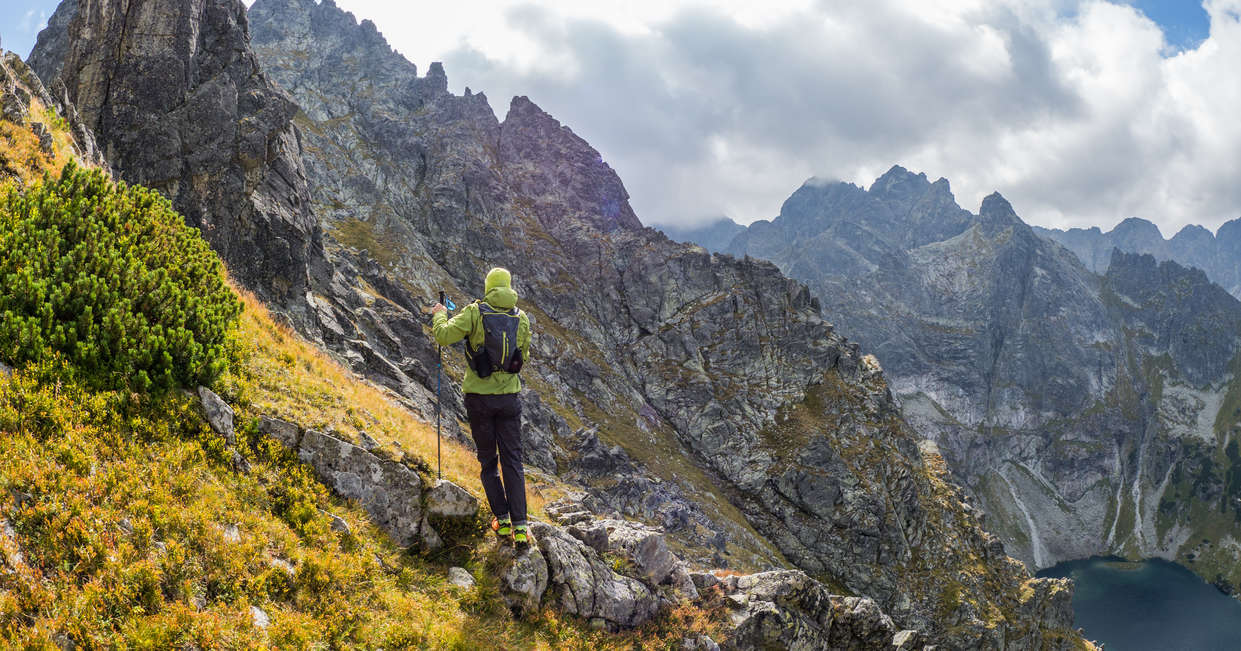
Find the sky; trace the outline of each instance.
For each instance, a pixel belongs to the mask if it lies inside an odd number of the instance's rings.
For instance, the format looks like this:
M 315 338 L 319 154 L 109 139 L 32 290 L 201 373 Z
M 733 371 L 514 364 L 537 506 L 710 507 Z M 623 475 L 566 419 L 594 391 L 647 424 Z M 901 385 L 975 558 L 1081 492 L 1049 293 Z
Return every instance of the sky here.
M 431 61 L 443 61 L 452 91 L 484 91 L 501 120 L 513 95 L 526 95 L 596 147 L 622 178 L 643 223 L 691 225 L 725 215 L 743 223 L 776 216 L 784 199 L 810 177 L 866 186 L 894 164 L 950 181 L 958 202 L 973 212 L 991 191 L 1000 191 L 1029 223 L 1055 227 L 1110 227 L 1131 215 L 1151 220 L 1168 236 L 1192 222 L 1211 229 L 1241 212 L 1241 88 L 1241 0 L 911 0 L 771 0 L 761 3 L 737 0 L 461 0 L 411 3 L 386 0 L 335 0 L 360 19 L 371 19 L 395 48 L 425 71 Z M 3 47 L 25 54 L 56 3 L 45 0 L 0 0 Z

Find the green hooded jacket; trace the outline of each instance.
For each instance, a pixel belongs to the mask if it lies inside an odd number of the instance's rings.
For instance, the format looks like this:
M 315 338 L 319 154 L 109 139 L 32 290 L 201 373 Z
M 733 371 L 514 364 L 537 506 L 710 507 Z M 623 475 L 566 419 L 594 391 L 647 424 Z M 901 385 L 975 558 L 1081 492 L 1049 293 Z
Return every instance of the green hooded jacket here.
M 445 311 L 433 314 L 433 334 L 438 346 L 448 346 L 468 337 L 470 346 L 476 349 L 483 345 L 485 337 L 478 302 L 466 306 L 455 316 L 449 319 Z M 463 393 L 491 395 L 517 393 L 523 388 L 518 374 L 496 371 L 486 378 L 480 378 L 468 365 L 462 384 Z M 494 268 L 486 276 L 484 302 L 496 309 L 507 310 L 515 307 L 518 296 L 511 286 L 511 273 L 504 268 Z M 517 336 L 517 344 L 525 364 L 529 364 L 531 332 L 529 318 L 524 311 L 519 310 L 519 322 Z

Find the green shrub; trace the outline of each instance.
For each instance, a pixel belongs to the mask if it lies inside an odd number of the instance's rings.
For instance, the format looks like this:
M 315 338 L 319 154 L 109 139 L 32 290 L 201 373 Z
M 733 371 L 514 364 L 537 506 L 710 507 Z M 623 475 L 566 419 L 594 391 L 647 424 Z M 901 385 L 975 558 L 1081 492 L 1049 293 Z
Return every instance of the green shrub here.
M 0 359 L 15 363 L 41 360 L 58 350 L 94 385 L 112 387 L 128 386 L 140 390 L 209 383 L 226 367 L 225 344 L 241 311 L 241 303 L 225 282 L 222 264 L 197 231 L 187 225 L 164 197 L 145 187 L 114 183 L 100 171 L 83 169 L 69 163 L 58 179 L 46 177 L 23 192 L 10 191 L 0 202 Z

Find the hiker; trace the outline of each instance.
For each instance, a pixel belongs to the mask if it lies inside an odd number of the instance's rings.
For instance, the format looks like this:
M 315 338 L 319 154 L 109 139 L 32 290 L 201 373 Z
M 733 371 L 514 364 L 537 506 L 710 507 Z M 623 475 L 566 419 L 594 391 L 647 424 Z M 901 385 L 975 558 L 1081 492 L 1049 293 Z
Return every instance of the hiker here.
M 526 501 L 521 439 L 520 369 L 529 356 L 531 333 L 528 315 L 515 307 L 518 296 L 511 286 L 511 275 L 508 270 L 496 267 L 486 274 L 484 298 L 465 306 L 460 313 L 449 319 L 444 304 L 436 304 L 432 309 L 433 335 L 441 347 L 466 339 L 467 369 L 462 384 L 465 406 L 481 469 L 481 479 L 493 516 L 492 528 L 502 541 L 511 538 L 517 546 L 527 546 L 530 541 L 527 525 Z

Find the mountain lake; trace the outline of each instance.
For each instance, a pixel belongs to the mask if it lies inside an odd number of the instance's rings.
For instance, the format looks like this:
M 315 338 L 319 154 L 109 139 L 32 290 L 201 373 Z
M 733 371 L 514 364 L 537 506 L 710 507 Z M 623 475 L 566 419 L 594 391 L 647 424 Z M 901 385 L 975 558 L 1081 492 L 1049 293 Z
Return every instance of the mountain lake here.
M 1106 651 L 1241 651 L 1241 602 L 1226 595 L 1181 565 L 1157 559 L 1135 562 L 1114 558 L 1091 558 L 1065 562 L 1039 572 L 1039 577 L 1072 578 L 1076 584 L 1073 606 L 1076 626 L 1083 629 L 1086 638 L 1104 644 Z

